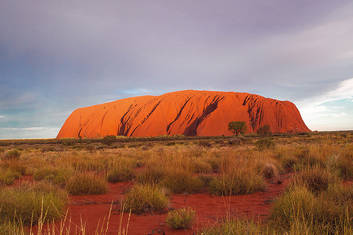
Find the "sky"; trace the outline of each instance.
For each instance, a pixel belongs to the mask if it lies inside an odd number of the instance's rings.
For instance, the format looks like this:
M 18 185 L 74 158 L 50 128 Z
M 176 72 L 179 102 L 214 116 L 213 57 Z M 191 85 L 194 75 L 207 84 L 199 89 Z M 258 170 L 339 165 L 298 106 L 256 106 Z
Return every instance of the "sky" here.
M 247 92 L 282 100 L 289 100 L 296 104 L 310 130 L 353 130 L 353 2 L 349 0 L 251 0 L 247 1 L 235 0 L 153 0 L 149 1 L 95 0 L 48 1 L 44 0 L 0 0 L 0 139 L 25 138 L 54 138 L 65 120 L 74 109 L 138 95 L 158 95 L 168 92 L 187 89 Z

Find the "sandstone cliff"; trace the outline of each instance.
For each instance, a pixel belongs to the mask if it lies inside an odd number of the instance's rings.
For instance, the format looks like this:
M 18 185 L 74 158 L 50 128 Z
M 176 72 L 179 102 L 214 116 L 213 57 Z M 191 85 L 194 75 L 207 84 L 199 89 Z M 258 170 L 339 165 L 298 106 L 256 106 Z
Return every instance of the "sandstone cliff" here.
M 74 138 L 83 137 L 92 138 L 110 135 L 139 136 L 181 135 L 194 136 L 205 136 L 228 135 L 232 134 L 228 129 L 228 123 L 232 121 L 246 121 L 249 132 L 256 132 L 256 130 L 264 125 L 269 125 L 273 133 L 296 132 L 306 132 L 310 131 L 303 121 L 298 110 L 294 104 L 288 101 L 281 101 L 247 93 L 202 91 L 189 90 L 167 93 L 160 96 L 142 96 L 123 99 L 108 103 L 77 109 L 68 117 L 56 138 Z

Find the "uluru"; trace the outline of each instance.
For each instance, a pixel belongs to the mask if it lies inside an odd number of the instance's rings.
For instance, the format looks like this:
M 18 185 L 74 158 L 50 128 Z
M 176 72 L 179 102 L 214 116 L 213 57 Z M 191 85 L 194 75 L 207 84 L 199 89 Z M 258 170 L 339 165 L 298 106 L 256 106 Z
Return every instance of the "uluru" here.
M 248 133 L 256 132 L 261 126 L 268 125 L 273 133 L 294 133 L 310 131 L 302 119 L 298 110 L 294 104 L 288 101 L 281 101 L 248 93 L 228 92 L 186 90 L 168 93 L 158 96 L 141 96 L 122 99 L 107 103 L 76 109 L 67 119 L 58 134 L 56 138 L 95 138 L 109 135 L 143 137 L 167 135 L 206 136 L 233 135 L 228 129 L 228 123 L 232 121 L 246 121 Z

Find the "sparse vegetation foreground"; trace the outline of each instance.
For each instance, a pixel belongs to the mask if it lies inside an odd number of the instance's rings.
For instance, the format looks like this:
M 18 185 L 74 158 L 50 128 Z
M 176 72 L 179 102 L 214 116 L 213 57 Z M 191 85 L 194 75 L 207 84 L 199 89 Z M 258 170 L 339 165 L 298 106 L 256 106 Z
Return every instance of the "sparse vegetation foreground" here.
M 46 234 L 49 230 L 53 234 L 107 234 L 111 232 L 118 234 L 136 234 L 141 225 L 131 222 L 129 217 L 154 220 L 161 217 L 159 224 L 166 224 L 154 231 L 166 230 L 172 234 L 174 230 L 191 230 L 199 234 L 353 234 L 353 132 L 316 133 L 273 136 L 268 128 L 264 128 L 256 135 L 241 135 L 232 137 L 196 138 L 171 137 L 125 140 L 126 138 L 109 137 L 95 141 L 79 140 L 43 141 L 43 143 L 2 141 L 0 148 L 0 234 Z M 212 200 L 232 198 L 243 195 L 260 197 L 275 185 L 282 185 L 279 192 L 264 205 L 269 210 L 262 219 L 247 217 L 237 211 L 225 200 L 224 213 L 211 219 L 204 217 L 197 204 L 186 205 L 187 198 L 202 195 L 209 196 L 210 204 L 209 210 L 212 211 Z M 70 210 L 76 206 L 84 207 L 98 204 L 108 193 L 116 201 L 103 201 L 107 206 L 106 217 L 100 218 L 94 232 L 89 230 L 90 221 L 80 221 L 76 224 L 67 222 L 78 218 L 71 218 Z M 126 218 L 119 221 L 119 229 L 110 224 L 111 218 L 122 214 Z M 183 197 L 185 202 L 176 203 L 172 200 Z M 151 231 L 142 231 L 142 234 L 152 233 Z M 81 204 L 72 204 L 79 199 Z

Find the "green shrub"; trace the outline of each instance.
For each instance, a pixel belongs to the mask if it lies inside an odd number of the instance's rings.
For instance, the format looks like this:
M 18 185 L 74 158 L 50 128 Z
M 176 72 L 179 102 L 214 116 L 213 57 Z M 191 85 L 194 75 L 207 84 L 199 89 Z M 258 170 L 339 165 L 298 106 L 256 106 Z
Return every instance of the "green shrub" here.
M 16 188 L 5 188 L 0 191 L 0 216 L 3 221 L 13 221 L 13 220 L 26 225 L 30 224 L 31 222 L 36 223 L 41 219 L 45 221 L 51 221 L 60 218 L 64 213 L 65 206 L 67 201 L 67 195 L 64 191 L 47 184 L 40 184 L 38 185 L 22 185 Z
M 191 208 L 183 208 L 179 209 L 168 212 L 168 214 L 166 218 L 166 222 L 171 228 L 176 229 L 187 229 L 191 228 L 192 224 L 194 220 L 195 214 L 195 210 L 194 210 Z
M 106 193 L 107 189 L 107 186 L 105 181 L 98 177 L 94 175 L 86 174 L 77 174 L 79 175 L 75 175 L 68 180 L 66 187 L 67 191 L 72 195 L 78 195 L 97 194 L 102 194 Z
M 255 144 L 256 148 L 260 151 L 262 151 L 266 149 L 269 149 L 274 148 L 275 144 L 272 139 L 267 138 L 265 139 L 261 139 L 255 142 Z
M 241 121 L 231 121 L 233 122 L 229 122 L 228 126 L 228 130 L 229 130 L 234 133 L 237 137 L 240 134 L 244 134 L 247 130 L 247 126 L 245 122 Z
M 157 186 L 148 184 L 142 185 L 137 184 L 133 186 L 126 196 L 123 202 L 125 206 L 126 210 L 130 210 L 134 213 L 138 214 L 156 212 L 164 210 L 168 204 L 168 199 L 165 193 L 162 189 Z
M 172 191 L 174 193 L 185 193 L 185 192 L 189 193 L 200 192 L 204 184 L 203 183 L 199 177 L 194 176 L 190 173 L 184 170 L 174 169 L 176 170 L 172 170 L 166 175 L 161 183 L 166 187 Z
M 223 175 L 213 179 L 210 183 L 210 189 L 211 193 L 218 195 L 233 195 L 253 193 L 259 191 L 265 190 L 265 182 L 263 178 L 259 175 L 258 175 L 253 172 L 245 172 L 240 170 L 236 170 L 231 173 L 223 174 Z
M 11 150 L 10 150 L 6 152 L 3 158 L 5 160 L 18 160 L 20 158 L 21 152 L 19 150 L 15 149 Z

